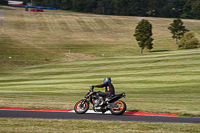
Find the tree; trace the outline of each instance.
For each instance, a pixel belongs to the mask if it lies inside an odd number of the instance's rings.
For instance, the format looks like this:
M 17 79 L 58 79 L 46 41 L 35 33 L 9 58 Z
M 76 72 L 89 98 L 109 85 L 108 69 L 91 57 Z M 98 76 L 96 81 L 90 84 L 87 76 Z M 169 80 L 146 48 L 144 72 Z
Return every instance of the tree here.
M 192 18 L 191 11 L 192 5 L 192 1 L 191 0 L 187 0 L 186 3 L 183 8 L 183 15 L 182 13 L 181 18 L 190 18 L 191 19 Z
M 87 4 L 87 1 L 83 0 L 72 0 L 72 8 L 74 11 L 83 12 Z
M 114 14 L 117 15 L 126 15 L 127 11 L 126 12 L 127 8 L 126 9 L 128 1 L 126 0 L 113 0 L 114 4 L 113 3 L 114 7 Z
M 138 24 L 136 27 L 135 32 L 136 33 L 132 36 L 136 36 L 135 37 L 138 42 L 139 47 L 141 48 L 141 53 L 140 51 L 141 55 L 143 53 L 143 49 L 146 47 L 149 51 L 150 50 L 154 47 L 151 46 L 153 45 L 152 41 L 155 40 L 150 36 L 154 35 L 152 33 L 152 25 L 148 20 L 142 19 Z
M 197 38 L 195 37 L 193 32 L 188 32 L 186 33 L 185 33 L 183 37 L 181 39 L 178 45 L 179 49 L 189 49 L 198 48 L 199 46 L 199 42 Z
M 60 8 L 64 10 L 68 10 L 72 9 L 72 1 L 70 0 L 62 0 L 60 7 Z
M 149 16 L 158 16 L 160 11 L 159 10 L 163 8 L 167 3 L 167 1 L 165 0 L 148 0 L 148 12 Z
M 191 18 L 200 19 L 200 1 L 198 0 L 187 0 L 184 6 L 183 10 L 183 14 L 180 16 L 183 18 Z
M 183 13 L 183 9 L 186 2 L 186 0 L 173 0 L 173 4 L 172 13 L 172 17 L 175 18 L 179 18 Z
M 200 19 L 200 1 L 198 0 L 196 0 L 196 1 L 192 3 L 192 6 L 191 13 L 193 17 L 193 18 L 198 19 Z
M 177 39 L 179 39 L 179 40 L 183 37 L 184 33 L 188 32 L 189 30 L 184 27 L 186 26 L 183 26 L 183 21 L 180 19 L 174 19 L 173 24 L 172 22 L 168 28 L 171 32 L 173 34 L 172 38 L 175 39 L 176 39 L 176 45 L 177 43 Z

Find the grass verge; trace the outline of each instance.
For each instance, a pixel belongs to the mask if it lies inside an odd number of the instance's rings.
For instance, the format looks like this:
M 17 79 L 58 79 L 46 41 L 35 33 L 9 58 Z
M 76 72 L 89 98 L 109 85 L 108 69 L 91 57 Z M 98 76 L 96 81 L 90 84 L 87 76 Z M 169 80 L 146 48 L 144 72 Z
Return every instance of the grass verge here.
M 5 132 L 7 133 L 12 132 L 16 133 L 18 132 L 22 133 L 23 132 L 55 132 L 61 132 L 76 133 L 80 132 L 84 133 L 89 132 L 102 133 L 106 132 L 107 133 L 119 132 L 130 133 L 136 132 L 137 133 L 161 133 L 159 132 L 168 133 L 177 133 L 200 132 L 200 128 L 199 124 L 194 124 L 172 123 L 154 123 L 140 122 L 136 122 L 108 121 L 95 121 L 89 120 L 85 121 L 79 120 L 58 120 L 36 119 L 21 119 L 1 118 L 0 128 L 0 132 L 4 133 Z

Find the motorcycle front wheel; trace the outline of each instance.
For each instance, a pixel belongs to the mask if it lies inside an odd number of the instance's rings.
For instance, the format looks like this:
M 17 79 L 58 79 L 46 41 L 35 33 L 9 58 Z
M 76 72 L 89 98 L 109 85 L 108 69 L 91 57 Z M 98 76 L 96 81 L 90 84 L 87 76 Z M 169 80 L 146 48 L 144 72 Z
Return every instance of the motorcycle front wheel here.
M 125 102 L 119 100 L 117 101 L 116 101 L 112 104 L 114 104 L 112 108 L 110 110 L 113 115 L 122 115 L 126 110 L 126 106 Z
M 89 102 L 85 101 L 80 100 L 82 101 L 77 102 L 74 107 L 75 112 L 78 114 L 83 114 L 88 111 L 89 107 Z

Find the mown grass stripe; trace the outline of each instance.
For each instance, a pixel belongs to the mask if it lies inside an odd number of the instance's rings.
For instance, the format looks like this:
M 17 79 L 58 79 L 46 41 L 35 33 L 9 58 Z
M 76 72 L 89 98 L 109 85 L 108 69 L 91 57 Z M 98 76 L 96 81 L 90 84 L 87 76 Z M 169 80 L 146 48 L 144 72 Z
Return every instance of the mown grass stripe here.
M 12 86 L 0 87 L 0 89 L 5 89 L 9 90 L 9 89 L 13 90 L 17 89 L 18 91 L 23 90 L 27 90 L 25 91 L 32 90 L 30 91 L 37 90 L 47 90 L 48 92 L 49 88 L 51 90 L 56 90 L 60 88 L 63 89 L 71 89 L 75 92 L 79 90 L 88 90 L 88 88 L 89 88 L 87 83 L 81 84 L 80 82 L 79 84 L 75 83 L 66 83 L 68 84 L 63 84 L 45 85 L 47 84 L 43 85 L 22 85 Z M 150 84 L 144 83 L 127 83 L 124 85 L 120 84 L 116 84 L 117 86 L 116 88 L 136 89 L 142 89 L 147 88 L 145 89 L 160 88 L 158 89 L 162 90 L 162 88 L 179 87 L 186 87 L 190 88 L 199 86 L 199 83 L 176 83 L 172 84 L 166 83 L 167 84 L 153 83 L 148 83 Z M 103 89 L 98 89 L 101 90 L 103 91 Z M 151 87 L 152 86 L 154 87 Z
M 64 74 L 64 72 L 58 73 L 53 74 L 55 75 L 51 75 L 54 73 L 36 73 L 30 74 L 32 73 L 24 74 L 20 74 L 16 77 L 12 77 L 8 76 L 8 77 L 1 78 L 1 82 L 2 81 L 9 79 L 12 80 L 16 79 L 20 79 L 21 80 L 29 78 L 33 79 L 54 78 L 63 78 L 67 79 L 74 78 L 85 78 L 93 76 L 94 77 L 103 77 L 106 75 L 117 77 L 119 74 L 119 76 L 123 76 L 123 75 L 128 77 L 133 76 L 133 77 L 136 76 L 141 75 L 145 76 L 152 75 L 169 75 L 173 76 L 174 75 L 183 73 L 182 74 L 182 75 L 186 74 L 186 75 L 191 72 L 197 73 L 198 75 L 199 71 L 199 68 L 195 66 L 194 67 L 178 68 L 153 69 L 151 70 L 142 70 L 142 71 L 138 69 L 134 71 L 135 70 L 122 71 L 124 70 L 119 71 L 111 70 L 110 72 L 108 71 L 101 71 L 94 73 L 85 72 L 78 74 L 77 73 L 71 74 Z
M 116 71 L 120 72 L 120 73 L 124 71 L 126 73 L 132 73 L 132 71 L 137 73 L 138 70 L 143 71 L 144 71 L 147 73 L 153 70 L 154 72 L 155 70 L 158 72 L 160 71 L 173 72 L 173 70 L 169 70 L 167 69 L 172 69 L 180 71 L 179 69 L 184 70 L 192 70 L 190 69 L 197 70 L 195 69 L 200 63 L 196 60 L 192 61 L 188 60 L 184 61 L 168 62 L 150 63 L 132 64 L 129 63 L 129 65 L 126 64 L 122 65 L 109 65 L 98 67 L 92 67 L 78 68 L 80 67 L 74 68 L 69 68 L 51 69 L 41 69 L 33 71 L 30 70 L 22 73 L 20 72 L 16 72 L 21 74 L 18 75 L 42 75 L 40 74 L 44 75 L 49 74 L 47 75 L 66 74 L 72 74 L 78 72 L 83 74 L 84 73 L 94 73 L 98 71 L 107 72 L 109 73 L 111 70 L 111 72 Z M 51 73 L 48 72 L 51 71 Z M 0 79 L 2 79 L 1 77 Z
M 57 72 L 70 72 L 68 73 L 75 71 L 85 71 L 90 70 L 88 71 L 103 70 L 109 70 L 110 68 L 119 70 L 122 69 L 133 68 L 133 70 L 137 68 L 145 68 L 150 67 L 149 69 L 153 68 L 154 67 L 161 67 L 166 68 L 170 66 L 171 67 L 175 67 L 175 68 L 179 66 L 188 67 L 186 66 L 198 65 L 199 63 L 198 61 L 199 57 L 194 55 L 195 56 L 189 56 L 170 58 L 162 58 L 140 59 L 142 60 L 137 59 L 133 60 L 134 59 L 124 60 L 120 60 L 123 61 L 121 62 L 120 61 L 119 59 L 117 63 L 117 61 L 112 62 L 106 61 L 102 64 L 101 61 L 92 62 L 90 63 L 91 67 L 86 66 L 87 62 L 80 62 L 81 64 L 84 63 L 84 65 L 79 65 L 79 66 L 75 68 L 71 68 L 75 65 L 69 66 L 65 64 L 70 64 L 68 63 L 64 63 L 57 65 L 50 65 L 50 68 L 45 66 L 36 68 L 35 69 L 34 73 L 42 73 L 50 71 L 52 71 L 52 73 Z M 24 73 L 30 73 L 31 69 L 28 69 L 23 72 Z M 20 71 L 18 72 L 14 72 L 17 73 L 21 73 Z M 121 63 L 123 62 L 123 64 L 122 66 L 120 63 Z M 93 66 L 94 64 L 95 62 L 95 66 Z M 43 68 L 45 69 L 40 69 Z

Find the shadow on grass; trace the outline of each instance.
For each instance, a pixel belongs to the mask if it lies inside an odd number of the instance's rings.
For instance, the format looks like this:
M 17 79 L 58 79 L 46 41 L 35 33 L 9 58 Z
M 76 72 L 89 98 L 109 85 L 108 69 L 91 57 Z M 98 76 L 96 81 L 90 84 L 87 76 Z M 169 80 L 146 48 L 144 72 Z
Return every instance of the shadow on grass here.
M 154 52 L 161 52 L 170 51 L 168 50 L 152 50 L 154 51 L 149 51 L 153 53 Z
M 186 113 L 182 114 L 180 114 L 180 116 L 185 117 L 191 117 L 200 118 L 200 114 L 195 114 L 197 115 Z

